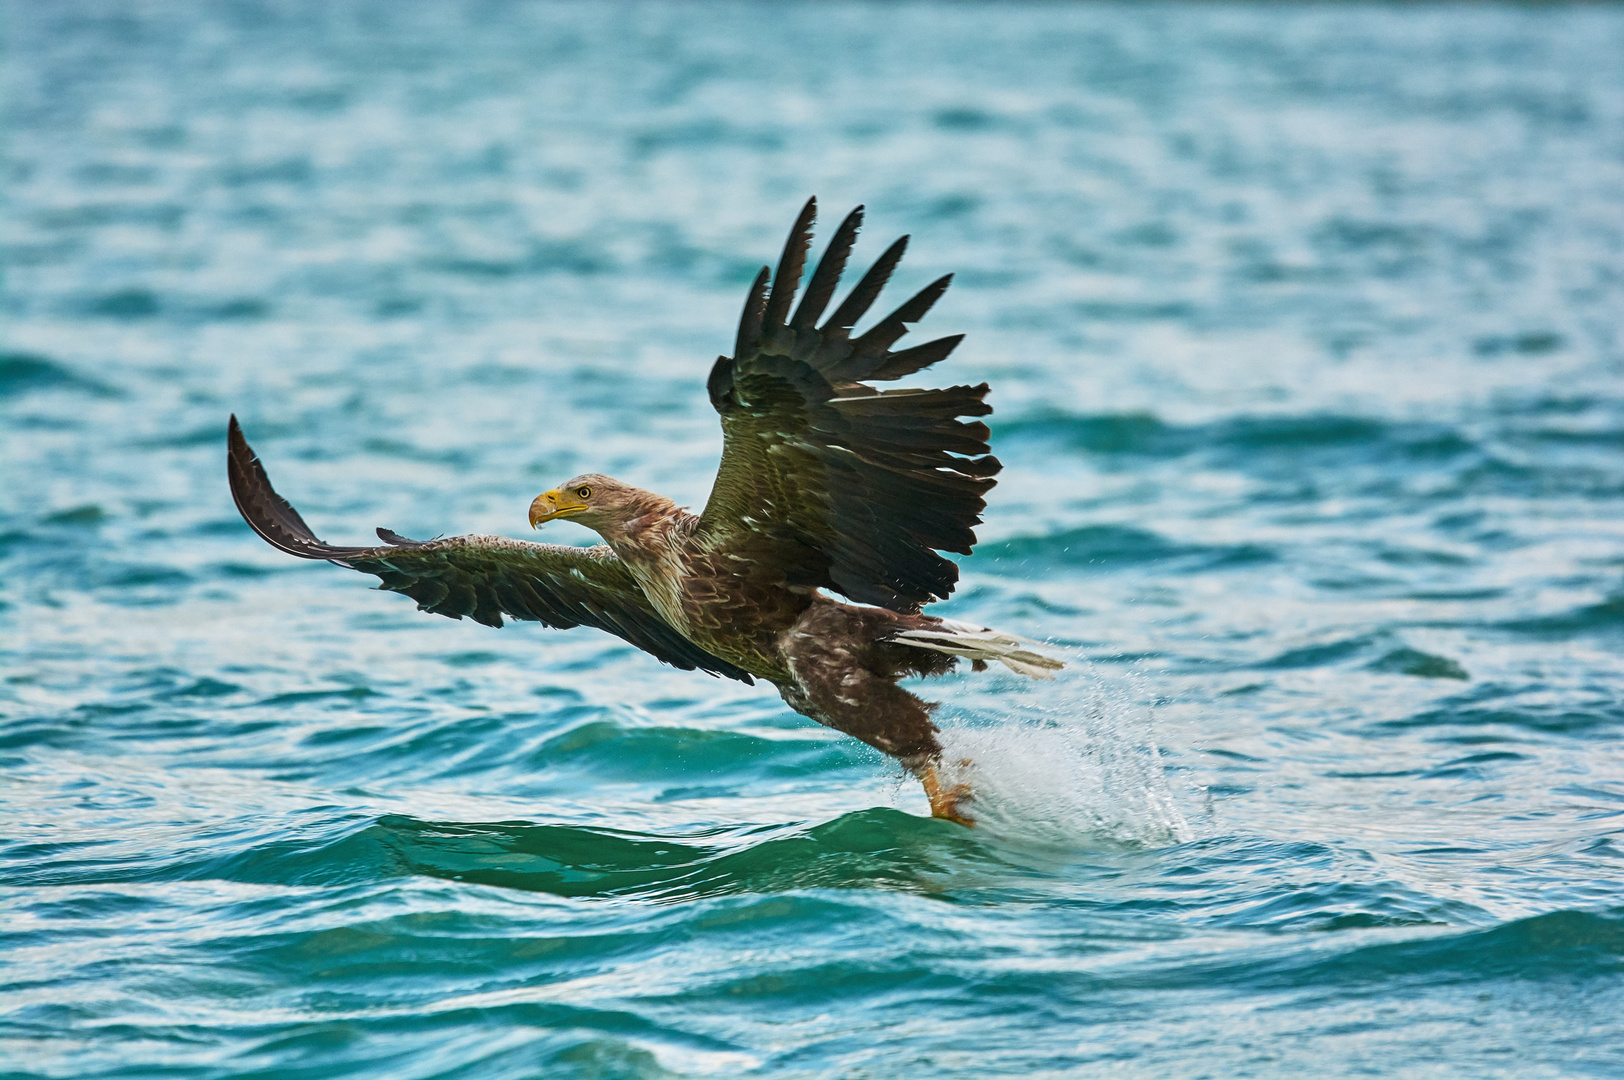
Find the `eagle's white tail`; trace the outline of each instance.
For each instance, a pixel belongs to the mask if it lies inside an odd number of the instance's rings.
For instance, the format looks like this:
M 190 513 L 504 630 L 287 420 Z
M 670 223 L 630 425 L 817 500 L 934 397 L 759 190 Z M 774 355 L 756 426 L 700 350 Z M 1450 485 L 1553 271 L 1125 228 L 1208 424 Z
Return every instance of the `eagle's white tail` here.
M 921 648 L 980 661 L 998 661 L 1016 673 L 1037 679 L 1054 678 L 1053 672 L 1064 667 L 1062 662 L 1026 647 L 1034 643 L 1009 634 L 952 620 L 943 619 L 931 628 L 908 630 L 896 634 L 889 639 Z

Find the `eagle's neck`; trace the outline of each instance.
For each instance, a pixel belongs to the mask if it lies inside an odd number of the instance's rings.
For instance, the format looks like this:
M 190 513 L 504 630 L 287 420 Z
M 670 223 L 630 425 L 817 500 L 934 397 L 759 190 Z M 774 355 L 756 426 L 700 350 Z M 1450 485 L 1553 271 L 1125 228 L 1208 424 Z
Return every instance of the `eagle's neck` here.
M 642 501 L 608 527 L 597 530 L 630 570 L 650 601 L 668 623 L 680 630 L 686 630 L 687 618 L 682 602 L 687 565 L 685 556 L 689 537 L 698 518 L 665 497 L 649 493 L 647 501 Z
M 593 524 L 594 530 L 624 559 L 635 555 L 639 550 L 649 550 L 664 546 L 673 530 L 678 530 L 684 519 L 694 517 L 668 498 L 651 492 L 639 492 L 634 500 L 630 500 L 613 519 Z

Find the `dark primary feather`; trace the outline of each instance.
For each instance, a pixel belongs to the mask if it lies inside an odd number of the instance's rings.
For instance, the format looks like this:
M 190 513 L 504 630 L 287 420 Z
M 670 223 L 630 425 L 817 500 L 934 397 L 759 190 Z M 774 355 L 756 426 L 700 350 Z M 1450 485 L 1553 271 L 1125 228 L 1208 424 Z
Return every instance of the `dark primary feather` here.
M 831 300 L 852 250 L 863 219 L 863 207 L 859 206 L 852 211 L 842 223 L 817 267 L 791 323 L 797 329 L 814 325 Z M 808 208 L 815 210 L 815 200 L 809 200 Z M 810 244 L 810 221 L 807 230 L 807 243 Z
M 821 330 L 827 337 L 844 336 L 868 310 L 888 282 L 890 276 L 906 251 L 909 237 L 903 236 L 893 243 L 863 277 L 847 298 L 836 310 Z
M 986 385 L 881 392 L 864 381 L 894 381 L 946 358 L 963 336 L 952 336 L 893 353 L 891 348 L 943 293 L 952 277 L 938 279 L 854 340 L 849 332 L 877 298 L 906 249 L 906 236 L 889 248 L 820 328 L 813 325 L 831 299 L 861 223 L 861 207 L 846 218 L 811 276 L 805 298 L 791 320 L 785 320 L 805 264 L 816 200 L 808 202 L 791 234 L 769 292 L 765 268 L 747 297 L 733 356 L 718 359 L 707 384 L 712 402 L 722 417 L 724 456 L 696 536 L 762 575 L 776 575 L 790 585 L 835 589 L 858 601 L 908 611 L 951 593 L 958 568 L 937 552 L 969 553 L 999 462 L 989 453 L 987 426 L 959 418 L 987 415 Z
M 812 237 L 812 225 L 815 215 L 815 200 L 809 200 L 800 215 L 787 241 L 778 266 L 764 314 L 764 323 L 773 326 L 784 324 L 788 318 L 790 306 L 798 289 Z
M 277 549 L 304 558 L 325 560 L 380 577 L 383 589 L 409 595 L 424 610 L 458 619 L 466 616 L 491 626 L 502 626 L 504 615 L 563 629 L 584 625 L 607 631 L 667 663 L 686 670 L 699 669 L 751 683 L 750 675 L 687 640 L 660 617 L 623 563 L 604 544 L 588 549 L 521 541 L 503 537 L 468 535 L 425 541 L 410 540 L 383 528 L 377 531 L 387 547 L 340 547 L 321 542 L 289 503 L 276 493 L 233 415 L 228 430 L 228 476 L 236 506 L 253 530 Z

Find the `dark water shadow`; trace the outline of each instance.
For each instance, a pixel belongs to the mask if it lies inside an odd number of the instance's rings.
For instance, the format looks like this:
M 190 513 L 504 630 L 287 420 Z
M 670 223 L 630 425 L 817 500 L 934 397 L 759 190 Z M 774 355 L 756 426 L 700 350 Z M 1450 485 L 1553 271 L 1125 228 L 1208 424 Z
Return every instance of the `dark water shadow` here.
M 936 893 L 956 870 L 971 866 L 1009 869 L 963 828 L 881 807 L 849 814 L 807 829 L 774 829 L 760 839 L 713 844 L 605 829 L 521 822 L 441 823 L 396 814 L 380 818 L 339 839 L 274 841 L 192 869 L 187 877 L 281 884 L 351 884 L 405 876 L 421 876 L 579 898 L 636 898 L 677 901 L 730 894 L 824 888 L 890 889 Z

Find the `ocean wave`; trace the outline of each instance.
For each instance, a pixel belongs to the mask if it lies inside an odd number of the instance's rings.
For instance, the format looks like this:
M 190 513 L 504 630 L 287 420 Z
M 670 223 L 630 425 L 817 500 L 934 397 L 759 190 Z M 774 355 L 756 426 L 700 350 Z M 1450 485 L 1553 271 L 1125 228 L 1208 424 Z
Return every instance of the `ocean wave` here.
M 746 892 L 778 892 L 814 889 L 895 889 L 938 892 L 958 864 L 986 864 L 997 861 L 960 827 L 881 808 L 846 815 L 807 829 L 777 829 L 767 836 L 720 846 L 615 830 L 517 822 L 479 824 L 424 821 L 401 815 L 382 817 L 334 839 L 319 841 L 277 841 L 181 870 L 178 877 L 309 885 L 348 885 L 408 876 L 421 876 L 584 899 L 636 898 L 669 902 Z

